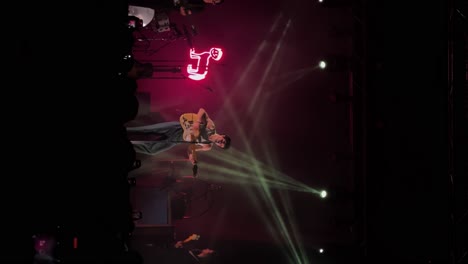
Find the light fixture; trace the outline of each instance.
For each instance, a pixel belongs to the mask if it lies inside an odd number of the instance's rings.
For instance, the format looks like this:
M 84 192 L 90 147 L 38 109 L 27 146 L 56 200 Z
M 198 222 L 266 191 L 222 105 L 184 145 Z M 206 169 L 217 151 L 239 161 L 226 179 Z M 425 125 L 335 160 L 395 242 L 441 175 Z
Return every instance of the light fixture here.
M 323 199 L 324 198 L 327 196 L 327 192 L 324 190 L 323 189 L 320 193 L 320 195 Z
M 326 67 L 326 62 L 322 60 L 319 62 L 319 66 L 321 69 L 325 69 Z
M 323 70 L 325 70 L 331 72 L 336 72 L 350 70 L 351 66 L 351 59 L 346 56 L 342 55 L 327 55 L 322 58 L 318 63 L 318 67 Z

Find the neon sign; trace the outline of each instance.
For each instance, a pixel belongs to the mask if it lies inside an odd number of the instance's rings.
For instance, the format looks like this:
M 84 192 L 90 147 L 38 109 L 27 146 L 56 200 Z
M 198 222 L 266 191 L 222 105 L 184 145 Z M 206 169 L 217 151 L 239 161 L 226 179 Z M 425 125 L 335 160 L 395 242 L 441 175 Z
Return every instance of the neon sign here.
M 198 81 L 204 79 L 206 76 L 208 72 L 208 66 L 211 58 L 212 60 L 218 61 L 222 58 L 223 54 L 223 51 L 219 48 L 211 48 L 210 51 L 206 51 L 201 53 L 196 53 L 194 48 L 190 48 L 190 58 L 193 59 L 197 59 L 197 64 L 195 68 L 191 65 L 193 64 L 188 64 L 187 68 L 188 78 Z M 205 64 L 204 66 L 200 66 L 200 61 L 202 60 L 202 56 L 206 58 L 204 60 Z

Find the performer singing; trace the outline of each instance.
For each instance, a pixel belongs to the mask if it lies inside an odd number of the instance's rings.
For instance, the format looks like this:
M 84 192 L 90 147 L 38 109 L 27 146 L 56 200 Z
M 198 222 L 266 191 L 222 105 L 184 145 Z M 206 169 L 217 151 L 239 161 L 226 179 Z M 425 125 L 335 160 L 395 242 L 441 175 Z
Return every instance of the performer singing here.
M 150 155 L 154 155 L 167 150 L 179 144 L 184 143 L 188 144 L 188 156 L 193 165 L 196 165 L 198 161 L 197 154 L 198 151 L 208 151 L 212 149 L 213 144 L 222 149 L 229 149 L 231 141 L 230 137 L 224 134 L 217 134 L 214 122 L 203 108 L 200 108 L 198 113 L 185 113 L 180 116 L 179 122 L 167 122 L 144 126 L 134 127 L 127 127 L 127 132 L 129 136 L 136 135 L 156 135 L 160 137 L 156 140 L 148 141 L 131 141 L 136 152 Z

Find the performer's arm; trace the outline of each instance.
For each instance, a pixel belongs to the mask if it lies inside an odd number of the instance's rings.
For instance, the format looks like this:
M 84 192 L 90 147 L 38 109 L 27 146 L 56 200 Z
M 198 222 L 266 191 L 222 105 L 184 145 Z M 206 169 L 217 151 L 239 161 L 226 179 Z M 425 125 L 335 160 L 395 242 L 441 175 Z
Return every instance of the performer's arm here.
M 197 114 L 197 119 L 195 120 L 193 128 L 197 130 L 199 129 L 200 124 L 206 124 L 206 127 L 209 129 L 215 129 L 215 126 L 213 121 L 209 116 L 205 110 L 206 109 L 200 108 Z
M 183 248 L 183 241 L 177 241 L 175 245 L 173 246 L 176 248 Z
M 204 110 L 206 109 L 200 108 L 197 114 L 197 121 L 202 123 L 206 123 L 207 119 L 209 119 L 209 117 L 206 111 Z
M 191 164 L 196 164 L 198 161 L 197 152 L 202 151 L 207 151 L 211 150 L 212 146 L 212 144 L 190 144 L 190 146 L 188 148 L 188 152 L 189 160 L 193 163 Z
M 208 151 L 212 149 L 212 144 L 198 144 L 196 149 L 197 153 L 199 151 Z

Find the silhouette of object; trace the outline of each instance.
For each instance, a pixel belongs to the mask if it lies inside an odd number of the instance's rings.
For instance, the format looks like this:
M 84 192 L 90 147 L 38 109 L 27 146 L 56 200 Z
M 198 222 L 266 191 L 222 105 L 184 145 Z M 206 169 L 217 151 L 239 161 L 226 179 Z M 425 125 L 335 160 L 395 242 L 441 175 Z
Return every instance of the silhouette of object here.
M 355 158 L 353 153 L 351 152 L 335 152 L 330 155 L 330 159 L 335 162 L 346 161 L 351 161 Z
M 337 93 L 333 93 L 329 95 L 329 100 L 334 103 L 352 103 L 353 101 L 353 96 Z
M 172 215 L 171 216 L 173 220 L 178 220 L 183 219 L 186 213 L 188 205 L 189 200 L 191 195 L 189 193 L 191 192 L 178 192 L 178 193 L 174 195 L 171 199 L 171 211 Z
M 115 92 L 112 97 L 114 99 L 115 97 L 116 109 L 120 112 L 117 112 L 118 120 L 119 124 L 123 124 L 135 119 L 138 114 L 139 102 L 136 96 L 137 84 L 135 79 L 129 78 L 125 76 L 121 76 L 115 79 Z
M 143 213 L 140 211 L 133 211 L 132 214 L 132 219 L 135 220 L 139 220 L 143 218 Z
M 136 186 L 136 178 L 134 177 L 132 177 L 128 179 L 129 186 L 132 187 Z
M 150 78 L 152 77 L 154 70 L 153 65 L 150 63 L 142 63 L 136 60 L 133 60 L 133 63 L 131 68 L 127 73 L 128 77 L 133 79 Z
M 134 160 L 132 167 L 131 166 L 130 170 L 134 170 L 140 168 L 141 166 L 141 160 Z M 136 184 L 136 179 L 135 182 Z

